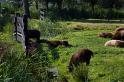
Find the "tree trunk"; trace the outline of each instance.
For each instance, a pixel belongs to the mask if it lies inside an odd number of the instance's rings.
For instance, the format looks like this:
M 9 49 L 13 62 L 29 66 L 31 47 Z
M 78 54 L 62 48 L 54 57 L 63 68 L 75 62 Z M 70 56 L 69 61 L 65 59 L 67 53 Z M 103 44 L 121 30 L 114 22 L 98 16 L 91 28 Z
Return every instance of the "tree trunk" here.
M 59 0 L 61 1 L 57 1 L 58 10 L 61 11 L 62 7 L 62 4 L 63 0 Z
M 92 5 L 92 15 L 94 18 L 94 14 L 95 8 L 94 10 L 94 5 Z
M 0 3 L 0 16 L 1 14 L 1 1 Z
M 29 5 L 28 0 L 23 0 L 24 13 L 26 15 L 29 17 L 30 17 Z
M 39 6 L 38 8 L 38 0 L 35 0 L 36 9 L 38 10 Z
M 47 0 L 46 2 L 45 6 L 46 4 L 46 6 L 47 11 L 49 7 L 48 6 L 49 2 Z

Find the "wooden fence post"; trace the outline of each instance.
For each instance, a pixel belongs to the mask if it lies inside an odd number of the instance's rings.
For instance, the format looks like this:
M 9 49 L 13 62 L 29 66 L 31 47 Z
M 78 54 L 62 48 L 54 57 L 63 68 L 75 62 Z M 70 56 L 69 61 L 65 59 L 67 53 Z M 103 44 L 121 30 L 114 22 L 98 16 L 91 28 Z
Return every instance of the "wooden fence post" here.
M 27 34 L 28 21 L 28 15 L 26 14 L 24 14 L 23 17 L 24 30 L 25 39 L 24 43 L 25 45 L 26 57 L 29 53 L 29 38 Z
M 22 16 L 21 18 L 19 13 L 16 13 L 14 19 L 14 35 L 16 39 L 16 41 L 21 42 L 23 45 L 24 50 L 25 50 L 27 56 L 29 53 L 29 38 L 27 34 L 28 20 L 28 16 L 27 15 L 23 15 L 23 18 Z

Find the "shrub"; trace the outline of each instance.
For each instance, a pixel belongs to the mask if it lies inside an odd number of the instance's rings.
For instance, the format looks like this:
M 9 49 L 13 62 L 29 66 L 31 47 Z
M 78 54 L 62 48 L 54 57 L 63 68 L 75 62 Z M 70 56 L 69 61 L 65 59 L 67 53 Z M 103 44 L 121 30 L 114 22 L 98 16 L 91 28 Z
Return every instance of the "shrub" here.
M 39 11 L 33 6 L 31 6 L 30 9 L 30 14 L 32 19 L 40 19 L 39 16 Z M 32 10 L 33 10 L 33 11 L 32 12 Z

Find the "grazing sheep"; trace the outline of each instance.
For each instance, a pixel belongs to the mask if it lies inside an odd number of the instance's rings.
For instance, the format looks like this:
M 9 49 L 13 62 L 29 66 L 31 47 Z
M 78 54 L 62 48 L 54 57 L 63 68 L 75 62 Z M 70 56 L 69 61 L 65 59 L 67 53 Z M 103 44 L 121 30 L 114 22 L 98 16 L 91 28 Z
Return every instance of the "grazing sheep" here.
M 113 36 L 113 34 L 108 32 L 104 32 L 98 35 L 99 37 L 108 38 L 112 38 Z
M 91 56 L 93 56 L 93 52 L 91 50 L 87 49 L 80 49 L 79 51 L 72 55 L 71 60 L 70 58 L 69 66 L 68 67 L 70 72 L 73 71 L 73 65 L 76 66 L 77 66 L 81 63 L 85 62 L 87 66 L 88 64 L 89 66 L 90 62 Z
M 118 31 L 113 35 L 112 39 L 115 40 L 124 40 L 124 30 L 120 30 L 122 31 Z
M 117 32 L 123 30 L 124 30 L 124 27 L 116 26 L 115 32 Z
M 69 45 L 68 41 L 63 40 L 61 41 L 50 41 L 42 39 L 42 40 L 39 41 L 42 43 L 47 43 L 50 48 L 55 48 L 61 45 L 62 45 L 66 47 L 70 46 L 72 45 Z
M 31 38 L 35 38 L 37 41 L 38 43 L 40 40 L 40 31 L 36 30 L 27 30 L 26 32 L 28 37 Z
M 111 40 L 107 41 L 104 45 L 106 46 L 119 47 L 124 47 L 124 41 L 118 40 Z

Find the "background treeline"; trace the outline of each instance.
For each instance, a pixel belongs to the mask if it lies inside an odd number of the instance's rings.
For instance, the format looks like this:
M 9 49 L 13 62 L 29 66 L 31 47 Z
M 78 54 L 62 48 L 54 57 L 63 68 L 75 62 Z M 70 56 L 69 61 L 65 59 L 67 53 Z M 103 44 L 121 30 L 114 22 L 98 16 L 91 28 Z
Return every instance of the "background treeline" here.
M 102 19 L 123 19 L 124 17 L 124 0 L 30 0 L 29 3 L 31 16 L 35 18 L 38 18 L 39 14 L 38 11 L 39 13 L 40 8 L 45 8 L 47 13 L 46 14 L 47 17 L 53 19 L 62 19 L 66 20 L 77 19 L 85 18 L 85 19 L 89 18 Z M 5 5 L 4 3 L 4 7 L 9 7 L 5 9 L 7 10 L 11 13 L 13 13 L 18 10 L 22 13 L 22 0 L 10 0 L 6 3 L 10 3 L 11 4 L 7 4 Z

